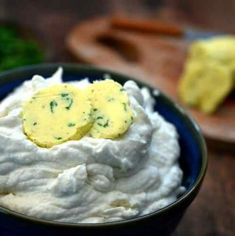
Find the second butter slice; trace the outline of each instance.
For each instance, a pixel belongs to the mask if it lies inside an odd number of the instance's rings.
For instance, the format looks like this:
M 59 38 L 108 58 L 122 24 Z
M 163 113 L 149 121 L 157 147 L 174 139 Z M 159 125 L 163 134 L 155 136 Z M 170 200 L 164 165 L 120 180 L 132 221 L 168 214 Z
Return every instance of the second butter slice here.
M 61 84 L 53 86 L 41 90 L 37 93 L 24 105 L 22 114 L 24 131 L 28 138 L 41 147 L 51 147 L 69 140 L 78 140 L 88 132 L 92 124 L 92 107 L 84 91 L 72 85 L 66 84 Z
M 93 111 L 94 123 L 90 131 L 90 135 L 95 138 L 104 138 L 113 139 L 117 138 L 127 131 L 133 120 L 133 113 L 129 103 L 129 100 L 127 94 L 122 85 L 110 79 L 108 79 L 101 81 L 97 81 L 90 85 L 89 92 L 89 96 L 91 100 Z

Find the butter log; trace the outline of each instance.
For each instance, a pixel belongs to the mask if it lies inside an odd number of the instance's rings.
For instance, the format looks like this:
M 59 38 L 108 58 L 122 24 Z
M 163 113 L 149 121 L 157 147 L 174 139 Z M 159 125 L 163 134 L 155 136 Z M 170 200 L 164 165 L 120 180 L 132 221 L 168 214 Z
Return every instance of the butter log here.
M 233 88 L 233 79 L 231 70 L 225 66 L 214 62 L 207 63 L 202 65 L 201 63 L 192 62 L 188 63 L 179 85 L 179 94 L 181 99 L 188 105 L 198 107 L 202 111 L 206 113 L 211 113 L 215 111 L 217 107 L 221 104 Z
M 232 66 L 234 69 L 235 63 L 235 37 L 233 36 L 222 36 L 218 37 L 215 37 L 210 39 L 202 40 L 197 41 L 193 42 L 190 48 L 189 56 L 190 60 L 194 60 L 202 62 L 202 63 L 210 61 L 218 62 L 219 64 L 223 64 L 227 66 Z
M 127 94 L 122 86 L 118 83 L 109 79 L 101 81 L 97 81 L 90 85 L 88 95 L 90 97 L 93 109 L 93 113 L 94 123 L 90 131 L 90 136 L 97 138 L 106 138 L 113 139 L 117 138 L 127 131 L 127 130 L 133 121 L 133 113 L 130 106 L 129 101 Z
M 218 107 L 226 98 L 234 88 L 235 82 L 235 37 L 229 36 L 222 36 L 205 40 L 201 40 L 193 42 L 190 47 L 188 56 L 182 76 L 179 82 L 179 96 L 184 103 L 190 106 L 193 106 L 208 114 L 215 112 Z
M 37 93 L 28 101 L 24 104 L 22 112 L 23 126 L 24 132 L 30 140 L 42 147 L 51 147 L 69 140 L 78 140 L 84 136 L 89 130 L 93 121 L 91 104 L 84 91 L 74 86 L 67 84 L 60 84 L 58 85 L 51 86 L 41 90 Z

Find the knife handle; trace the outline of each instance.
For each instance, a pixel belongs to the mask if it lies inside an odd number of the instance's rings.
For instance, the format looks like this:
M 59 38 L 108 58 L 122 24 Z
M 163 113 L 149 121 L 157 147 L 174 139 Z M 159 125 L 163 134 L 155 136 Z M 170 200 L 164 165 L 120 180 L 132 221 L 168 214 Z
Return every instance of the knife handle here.
M 178 37 L 183 35 L 184 31 L 180 26 L 170 23 L 159 20 L 153 19 L 155 20 L 151 20 L 132 18 L 118 17 L 115 17 L 111 18 L 111 27 L 124 30 L 140 32 L 141 33 L 161 34 L 162 35 L 173 36 Z

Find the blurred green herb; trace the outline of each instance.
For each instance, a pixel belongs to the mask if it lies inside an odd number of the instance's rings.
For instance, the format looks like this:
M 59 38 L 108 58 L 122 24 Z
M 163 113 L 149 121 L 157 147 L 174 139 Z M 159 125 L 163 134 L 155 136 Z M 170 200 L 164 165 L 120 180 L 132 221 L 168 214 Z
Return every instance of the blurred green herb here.
M 8 26 L 0 26 L 0 71 L 2 71 L 13 68 L 25 65 L 36 64 L 42 62 L 44 58 L 43 54 L 40 47 L 37 44 L 37 43 L 31 40 L 22 38 L 18 32 L 17 31 L 17 30 L 12 27 Z

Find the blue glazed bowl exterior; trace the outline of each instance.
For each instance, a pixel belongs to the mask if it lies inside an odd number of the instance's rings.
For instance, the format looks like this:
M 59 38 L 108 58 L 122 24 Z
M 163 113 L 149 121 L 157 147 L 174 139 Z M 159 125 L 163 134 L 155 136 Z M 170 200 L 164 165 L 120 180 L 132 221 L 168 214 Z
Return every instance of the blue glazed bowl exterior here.
M 143 234 L 154 235 L 160 235 L 162 236 L 171 234 L 175 229 L 189 204 L 193 201 L 199 190 L 207 168 L 207 155 L 205 142 L 197 125 L 181 108 L 166 96 L 160 92 L 156 97 L 156 101 L 155 110 L 159 112 L 165 119 L 175 125 L 179 134 L 179 138 L 181 153 L 179 161 L 184 174 L 182 185 L 186 187 L 186 192 L 173 203 L 162 209 L 147 215 L 128 220 L 118 222 L 95 224 L 72 224 L 47 221 L 26 216 L 16 212 L 0 207 L 0 235 L 15 235 L 34 236 L 41 235 L 45 236 L 58 235 L 95 235 L 99 234 L 108 235 L 139 235 Z M 81 80 L 88 77 L 91 81 L 102 79 L 104 74 L 109 74 L 115 80 L 122 84 L 128 80 L 135 80 L 140 87 L 148 87 L 153 95 L 154 89 L 150 86 L 134 79 L 117 73 L 89 66 L 70 64 L 44 64 L 35 66 L 25 67 L 0 74 L 0 101 L 16 87 L 20 85 L 23 81 L 31 79 L 33 75 L 39 74 L 45 77 L 51 76 L 60 65 L 64 68 L 63 81 Z

